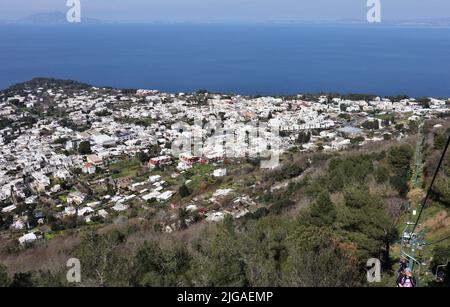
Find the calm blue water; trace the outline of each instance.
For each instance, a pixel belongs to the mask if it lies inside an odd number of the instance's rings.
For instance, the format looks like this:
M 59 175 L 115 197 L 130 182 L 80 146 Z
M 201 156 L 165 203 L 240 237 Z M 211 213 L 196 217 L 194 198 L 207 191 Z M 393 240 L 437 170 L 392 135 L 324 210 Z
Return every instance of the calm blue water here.
M 365 26 L 261 25 L 105 25 L 23 26 L 0 25 L 0 88 L 39 76 L 75 79 L 97 85 L 105 85 L 117 87 L 152 88 L 173 92 L 207 89 L 213 91 L 247 94 L 290 94 L 302 92 L 342 92 L 374 93 L 383 95 L 404 94 L 415 96 L 450 96 L 450 29 L 436 28 L 394 28 Z

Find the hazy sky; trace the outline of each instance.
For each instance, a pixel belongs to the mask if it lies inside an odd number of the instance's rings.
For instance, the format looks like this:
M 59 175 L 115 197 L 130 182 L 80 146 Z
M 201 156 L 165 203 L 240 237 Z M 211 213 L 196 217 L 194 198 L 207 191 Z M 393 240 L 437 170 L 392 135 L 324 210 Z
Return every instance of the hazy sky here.
M 368 0 L 81 0 L 82 8 L 82 16 L 114 21 L 149 21 L 153 20 L 170 21 L 204 21 L 237 20 L 241 21 L 288 20 L 296 19 L 303 20 L 334 20 L 350 18 L 355 19 L 364 19 L 367 11 L 366 4 Z M 450 17 L 450 0 L 381 0 L 382 6 L 382 18 L 387 19 L 412 19 Z M 0 0 L 0 19 L 15 19 L 39 12 L 56 11 L 66 12 L 66 0 Z

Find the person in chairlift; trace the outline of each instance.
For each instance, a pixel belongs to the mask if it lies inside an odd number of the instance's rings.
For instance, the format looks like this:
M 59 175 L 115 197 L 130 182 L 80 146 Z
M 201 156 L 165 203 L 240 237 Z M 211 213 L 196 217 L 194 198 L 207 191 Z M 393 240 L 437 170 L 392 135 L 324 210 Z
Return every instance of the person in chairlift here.
M 404 271 L 403 275 L 402 275 L 398 278 L 397 283 L 398 287 L 416 287 L 416 283 L 415 279 L 412 275 L 412 271 L 410 268 L 406 268 Z

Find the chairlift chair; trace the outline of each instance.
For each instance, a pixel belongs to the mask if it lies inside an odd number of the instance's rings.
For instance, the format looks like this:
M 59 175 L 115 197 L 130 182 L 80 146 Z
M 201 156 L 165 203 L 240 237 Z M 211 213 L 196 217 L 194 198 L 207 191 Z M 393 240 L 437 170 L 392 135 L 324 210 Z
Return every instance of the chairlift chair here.
M 436 267 L 435 278 L 436 282 L 441 283 L 443 283 L 445 279 L 446 275 L 445 269 L 448 265 L 448 261 L 447 260 L 447 264 L 439 265 Z

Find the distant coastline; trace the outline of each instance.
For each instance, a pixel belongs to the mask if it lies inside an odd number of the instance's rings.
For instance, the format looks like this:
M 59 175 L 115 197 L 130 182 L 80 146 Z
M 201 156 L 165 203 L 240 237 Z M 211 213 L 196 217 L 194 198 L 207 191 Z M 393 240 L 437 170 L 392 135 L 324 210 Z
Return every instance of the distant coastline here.
M 135 92 L 140 90 L 149 91 L 163 92 L 156 88 L 148 89 L 111 87 L 107 85 L 95 85 L 89 84 L 75 80 L 67 79 L 61 79 L 49 77 L 34 77 L 36 78 L 14 84 L 5 88 L 0 88 L 0 94 L 30 88 L 36 88 L 41 86 L 46 87 L 50 86 L 67 88 L 73 90 L 96 88 L 112 89 L 127 92 Z M 343 99 L 355 100 L 356 101 L 360 100 L 373 101 L 379 98 L 384 99 L 390 99 L 396 101 L 405 100 L 403 99 L 419 100 L 429 98 L 445 100 L 450 101 L 450 97 L 440 97 L 436 96 L 422 97 L 411 97 L 405 94 L 391 95 L 389 96 L 365 93 L 349 93 L 327 92 L 318 92 L 316 93 L 302 93 L 279 95 L 267 95 L 270 96 L 284 98 L 295 96 L 312 97 L 326 96 L 333 97 L 339 97 Z M 207 93 L 217 95 L 226 95 L 257 98 L 262 95 L 240 95 L 237 93 L 229 93 L 209 91 L 208 89 L 198 89 L 187 94 L 192 94 Z M 177 95 L 183 92 L 179 91 L 177 92 L 164 92 L 168 94 L 173 94 Z
M 57 11 L 53 12 L 46 12 L 34 14 L 24 17 L 18 19 L 8 20 L 0 20 L 0 24 L 17 25 L 56 25 L 71 24 L 67 20 L 65 13 Z M 104 23 L 100 20 L 95 18 L 85 17 L 84 16 L 83 21 L 84 24 L 99 24 Z
M 401 19 L 395 20 L 391 20 L 387 19 L 378 24 L 370 24 L 364 19 L 341 19 L 331 20 L 327 19 L 319 20 L 290 19 L 276 20 L 200 20 L 136 20 L 110 20 L 83 16 L 81 24 L 158 24 L 162 25 L 173 24 L 235 24 L 258 25 L 347 25 L 391 26 L 414 27 L 450 27 L 450 17 L 446 18 Z M 66 19 L 66 14 L 59 11 L 53 12 L 42 12 L 16 19 L 0 20 L 0 25 L 4 24 L 17 25 L 23 24 L 34 25 L 53 25 L 70 24 Z

